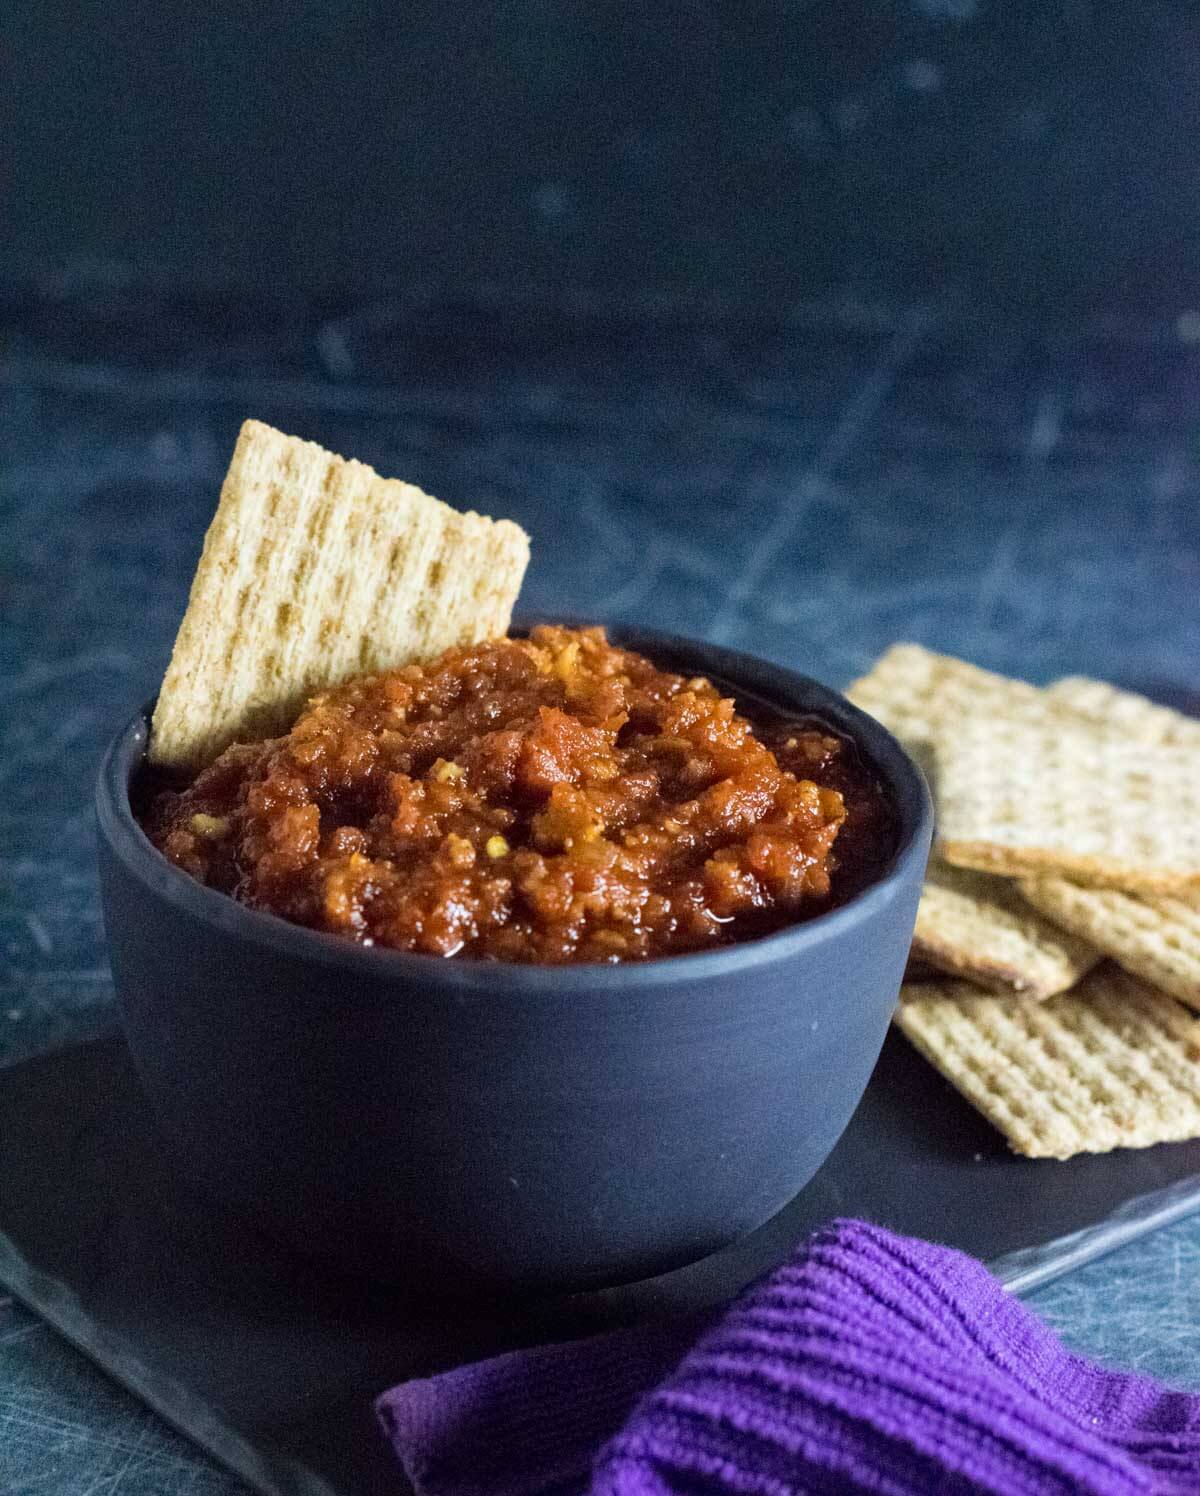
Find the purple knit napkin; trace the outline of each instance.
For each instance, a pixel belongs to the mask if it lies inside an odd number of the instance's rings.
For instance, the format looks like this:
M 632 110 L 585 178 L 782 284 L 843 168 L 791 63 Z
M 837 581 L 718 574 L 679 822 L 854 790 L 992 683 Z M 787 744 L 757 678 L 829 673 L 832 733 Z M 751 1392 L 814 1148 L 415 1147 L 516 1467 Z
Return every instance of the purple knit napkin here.
M 384 1426 L 419 1496 L 777 1496 L 926 1496 L 930 1492 L 999 1496 L 1170 1496 L 1200 1492 L 1200 1397 L 1167 1390 L 1146 1378 L 1104 1370 L 1068 1352 L 979 1262 L 960 1253 L 853 1221 L 835 1223 L 804 1242 L 790 1262 L 744 1292 L 719 1318 L 627 1331 L 505 1356 L 390 1390 L 377 1403 Z

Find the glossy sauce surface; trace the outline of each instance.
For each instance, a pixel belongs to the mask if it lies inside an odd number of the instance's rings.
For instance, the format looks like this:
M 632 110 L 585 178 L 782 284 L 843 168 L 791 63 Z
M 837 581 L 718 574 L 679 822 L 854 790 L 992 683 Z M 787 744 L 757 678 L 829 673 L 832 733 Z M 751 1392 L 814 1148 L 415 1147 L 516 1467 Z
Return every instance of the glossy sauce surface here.
M 286 737 L 231 748 L 184 789 L 148 786 L 143 824 L 164 855 L 195 878 L 251 906 L 364 943 L 437 955 L 548 963 L 640 960 L 727 945 L 818 914 L 848 899 L 880 873 L 895 847 L 895 821 L 882 785 L 851 743 L 813 721 L 788 721 L 765 711 L 756 726 L 710 680 L 676 675 L 608 642 L 602 630 L 544 626 L 530 635 L 453 650 L 432 663 L 356 681 L 313 698 Z

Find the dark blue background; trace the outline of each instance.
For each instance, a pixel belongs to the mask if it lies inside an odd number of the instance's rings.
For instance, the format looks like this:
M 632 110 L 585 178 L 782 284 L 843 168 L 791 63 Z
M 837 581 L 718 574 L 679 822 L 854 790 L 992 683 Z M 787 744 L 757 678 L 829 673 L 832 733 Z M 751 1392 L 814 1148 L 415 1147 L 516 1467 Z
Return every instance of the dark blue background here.
M 249 282 L 265 290 L 481 286 L 587 294 L 628 306 L 649 294 L 753 307 L 769 313 L 836 288 L 906 302 L 953 290 L 972 301 L 1048 314 L 1097 307 L 1175 311 L 1200 299 L 1200 195 L 1194 161 L 1200 110 L 1200 12 L 1186 0 L 665 0 L 651 7 L 600 0 L 407 0 L 187 0 L 8 0 L 0 24 L 5 83 L 0 151 L 6 278 L 158 272 L 204 282 Z

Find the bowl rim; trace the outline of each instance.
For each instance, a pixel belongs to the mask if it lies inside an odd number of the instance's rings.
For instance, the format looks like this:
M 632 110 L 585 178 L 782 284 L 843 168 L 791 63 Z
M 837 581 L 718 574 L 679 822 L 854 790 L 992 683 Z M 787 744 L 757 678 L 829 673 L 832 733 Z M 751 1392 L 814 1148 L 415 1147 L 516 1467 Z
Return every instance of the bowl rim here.
M 633 962 L 546 964 L 446 957 L 357 944 L 335 934 L 298 925 L 272 913 L 247 908 L 228 895 L 200 884 L 167 860 L 145 835 L 133 812 L 128 789 L 145 756 L 153 698 L 133 714 L 109 742 L 95 783 L 98 836 L 149 894 L 255 948 L 374 979 L 415 980 L 459 992 L 506 991 L 552 994 L 637 987 L 675 986 L 792 959 L 864 923 L 889 902 L 917 860 L 923 875 L 933 823 L 932 799 L 922 771 L 888 730 L 834 689 L 777 662 L 698 639 L 613 621 L 604 625 L 614 642 L 647 654 L 657 662 L 707 660 L 689 671 L 719 676 L 723 682 L 775 704 L 824 717 L 861 747 L 886 783 L 901 821 L 896 849 L 879 877 L 837 908 L 766 935 L 712 949 Z M 523 632 L 538 622 L 580 623 L 559 618 L 522 618 L 510 631 Z M 336 993 L 341 1002 L 358 993 L 351 984 Z

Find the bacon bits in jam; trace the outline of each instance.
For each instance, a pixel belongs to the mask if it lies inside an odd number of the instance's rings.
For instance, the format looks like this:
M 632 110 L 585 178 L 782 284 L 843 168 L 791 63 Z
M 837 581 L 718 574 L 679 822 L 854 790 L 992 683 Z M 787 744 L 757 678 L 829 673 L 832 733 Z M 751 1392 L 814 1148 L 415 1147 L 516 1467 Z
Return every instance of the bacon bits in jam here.
M 893 823 L 882 789 L 851 744 L 814 724 L 761 719 L 757 729 L 709 681 L 662 672 L 646 658 L 610 645 L 602 630 L 540 627 L 526 640 L 508 639 L 450 651 L 430 664 L 356 681 L 313 698 L 286 737 L 230 748 L 183 791 L 161 790 L 150 798 L 145 829 L 165 856 L 196 879 L 254 908 L 368 944 L 444 956 L 464 955 L 520 962 L 617 962 L 716 948 L 821 913 L 872 881 L 894 849 Z

